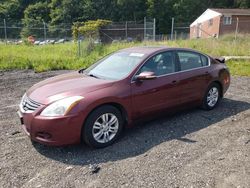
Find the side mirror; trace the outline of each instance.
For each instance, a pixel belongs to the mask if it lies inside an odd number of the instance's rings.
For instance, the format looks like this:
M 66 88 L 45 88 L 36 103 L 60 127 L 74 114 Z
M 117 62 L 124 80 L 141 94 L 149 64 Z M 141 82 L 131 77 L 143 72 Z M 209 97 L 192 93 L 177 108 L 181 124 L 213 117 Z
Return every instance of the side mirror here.
M 156 78 L 156 76 L 154 72 L 143 72 L 141 73 L 135 77 L 137 81 L 138 80 L 140 81 L 145 80 L 151 80 Z

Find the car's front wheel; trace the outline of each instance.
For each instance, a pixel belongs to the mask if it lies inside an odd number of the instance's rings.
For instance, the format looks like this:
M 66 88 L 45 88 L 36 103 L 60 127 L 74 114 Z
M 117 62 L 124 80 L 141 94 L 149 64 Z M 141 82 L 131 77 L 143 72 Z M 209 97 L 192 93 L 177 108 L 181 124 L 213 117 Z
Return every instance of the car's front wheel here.
M 110 145 L 119 137 L 123 127 L 124 122 L 121 114 L 119 110 L 113 106 L 109 105 L 105 105 L 98 108 L 91 113 L 88 117 L 84 125 L 83 129 L 83 133 L 82 135 L 84 140 L 89 146 L 97 148 L 101 148 Z
M 208 88 L 203 98 L 203 103 L 202 105 L 203 109 L 207 110 L 211 110 L 216 107 L 219 102 L 221 98 L 220 91 L 221 93 L 221 89 L 219 85 L 220 84 L 214 83 L 212 83 Z

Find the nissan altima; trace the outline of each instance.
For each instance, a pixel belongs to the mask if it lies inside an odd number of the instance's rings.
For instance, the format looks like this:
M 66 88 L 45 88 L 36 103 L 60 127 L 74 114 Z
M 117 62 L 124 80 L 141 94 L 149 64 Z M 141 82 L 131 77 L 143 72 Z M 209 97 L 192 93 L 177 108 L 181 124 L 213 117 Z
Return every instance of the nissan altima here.
M 206 110 L 210 110 L 216 107 L 229 87 L 230 83 L 230 75 L 223 58 L 215 58 L 194 50 L 181 48 L 155 47 L 135 47 L 118 51 L 107 56 L 97 62 L 88 68 L 54 77 L 45 80 L 36 84 L 28 90 L 22 97 L 18 112 L 24 130 L 33 141 L 48 145 L 52 145 L 56 146 L 80 143 L 82 141 L 92 147 L 99 148 L 108 146 L 118 139 L 124 127 L 133 125 L 135 121 L 160 114 L 164 114 L 165 110 L 174 110 L 178 107 L 189 105 L 199 106 Z

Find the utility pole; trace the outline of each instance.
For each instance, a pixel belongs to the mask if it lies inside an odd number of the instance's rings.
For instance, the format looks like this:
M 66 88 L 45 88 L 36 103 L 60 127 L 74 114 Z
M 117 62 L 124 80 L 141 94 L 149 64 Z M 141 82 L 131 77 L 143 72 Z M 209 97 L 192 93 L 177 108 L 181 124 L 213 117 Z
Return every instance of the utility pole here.
M 144 17 L 144 40 L 146 40 L 146 17 Z
M 174 17 L 172 17 L 172 22 L 171 35 L 171 40 L 173 40 L 174 28 Z
M 5 40 L 6 45 L 7 43 L 7 33 L 6 20 L 4 18 L 4 26 Z
M 237 17 L 236 27 L 235 34 L 235 42 L 237 40 L 238 30 L 239 18 Z
M 78 57 L 81 57 L 81 41 L 79 35 L 78 38 Z
M 46 34 L 46 22 L 45 24 L 44 20 L 41 21 L 43 21 L 44 31 L 44 40 L 46 45 L 46 39 L 47 41 L 46 37 L 47 39 Z
M 155 37 L 156 33 L 156 28 L 155 30 L 156 26 L 156 19 L 154 17 L 153 22 L 153 41 L 155 41 L 156 35 Z
M 125 35 L 127 41 L 128 39 L 128 24 L 126 20 L 125 27 Z

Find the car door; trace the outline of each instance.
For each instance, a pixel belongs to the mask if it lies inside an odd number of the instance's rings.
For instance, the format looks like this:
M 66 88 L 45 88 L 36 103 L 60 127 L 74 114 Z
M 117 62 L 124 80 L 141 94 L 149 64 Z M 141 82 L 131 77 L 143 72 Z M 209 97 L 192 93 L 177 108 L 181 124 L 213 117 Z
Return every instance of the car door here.
M 181 103 L 185 103 L 193 101 L 201 100 L 203 96 L 206 89 L 208 83 L 211 78 L 211 76 L 209 72 L 209 66 L 210 62 L 208 57 L 198 53 L 190 51 L 178 50 L 180 51 L 176 51 L 177 58 L 176 58 L 179 63 L 180 72 L 178 73 L 179 77 L 179 82 L 182 92 L 182 98 Z
M 146 62 L 144 64 L 138 71 L 136 75 L 146 71 L 150 71 L 155 73 L 156 77 L 155 79 L 149 80 L 138 81 L 134 79 L 131 84 L 132 101 L 133 115 L 136 117 L 138 117 L 149 114 L 153 112 L 156 112 L 165 108 L 171 107 L 179 104 L 180 100 L 180 96 L 181 92 L 178 83 L 178 75 L 176 74 L 177 68 L 175 62 L 175 53 L 172 51 L 166 51 L 168 52 L 163 52 L 156 55 L 152 57 Z

